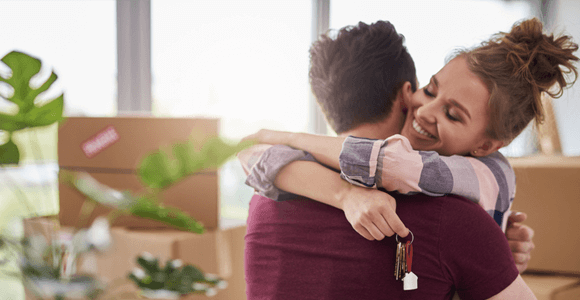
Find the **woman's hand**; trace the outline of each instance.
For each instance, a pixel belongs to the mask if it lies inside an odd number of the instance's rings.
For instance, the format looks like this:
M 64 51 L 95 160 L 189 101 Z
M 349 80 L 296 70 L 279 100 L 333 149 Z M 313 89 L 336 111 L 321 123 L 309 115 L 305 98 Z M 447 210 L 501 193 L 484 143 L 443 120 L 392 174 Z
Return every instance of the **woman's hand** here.
M 242 141 L 250 140 L 255 141 L 259 144 L 270 144 L 274 145 L 277 144 L 281 144 L 288 145 L 289 142 L 293 133 L 291 132 L 280 131 L 264 129 L 262 129 L 257 132 L 253 134 L 247 136 L 242 139 Z
M 395 212 L 396 208 L 396 202 L 394 198 L 387 193 L 374 189 L 369 189 L 355 186 L 351 186 L 342 196 L 341 207 L 345 214 L 347 219 L 355 230 L 361 235 L 369 240 L 381 240 L 386 236 L 390 237 L 396 233 L 402 237 L 406 237 L 409 231 L 402 222 Z

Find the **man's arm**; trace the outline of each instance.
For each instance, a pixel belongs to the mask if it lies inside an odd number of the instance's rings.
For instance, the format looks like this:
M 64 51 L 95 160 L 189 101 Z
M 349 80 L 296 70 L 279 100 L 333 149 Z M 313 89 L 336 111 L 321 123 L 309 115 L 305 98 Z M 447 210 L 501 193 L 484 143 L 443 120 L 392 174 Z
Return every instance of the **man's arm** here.
M 530 227 L 520 223 L 525 221 L 527 217 L 526 213 L 513 212 L 508 219 L 508 224 L 506 232 L 506 236 L 517 268 L 520 274 L 526 270 L 529 261 L 531 257 L 531 252 L 535 246 L 532 239 L 534 232 Z
M 488 299 L 491 300 L 507 300 L 520 299 L 525 300 L 529 299 L 530 300 L 537 299 L 531 290 L 524 281 L 519 274 L 518 277 L 506 288 L 498 294 L 497 294 Z

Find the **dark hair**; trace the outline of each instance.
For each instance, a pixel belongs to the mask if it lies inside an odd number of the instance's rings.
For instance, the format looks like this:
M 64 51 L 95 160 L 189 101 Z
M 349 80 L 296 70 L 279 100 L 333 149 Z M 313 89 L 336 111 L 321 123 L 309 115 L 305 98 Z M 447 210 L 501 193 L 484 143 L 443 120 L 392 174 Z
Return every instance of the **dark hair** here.
M 576 81 L 578 74 L 573 62 L 579 59 L 572 53 L 578 50 L 578 45 L 572 42 L 571 37 L 566 35 L 556 37 L 552 34 L 548 35 L 543 33 L 543 25 L 537 18 L 516 22 L 509 33 L 500 32 L 479 46 L 470 50 L 460 50 L 457 55 L 466 58 L 470 70 L 483 80 L 490 92 L 489 106 L 490 112 L 487 133 L 489 137 L 502 141 L 507 146 L 534 118 L 539 125 L 543 120 L 543 109 L 541 99 L 543 92 L 557 99 L 561 96 L 564 88 L 572 85 Z
M 312 46 L 310 50 L 310 81 L 312 90 L 329 124 L 338 134 L 351 130 L 364 123 L 373 123 L 381 121 L 390 114 L 398 92 L 405 82 L 409 81 L 412 85 L 412 90 L 416 91 L 416 72 L 414 63 L 404 44 L 404 37 L 396 32 L 395 27 L 389 22 L 379 21 L 370 25 L 361 22 L 356 26 L 346 26 L 339 30 L 335 38 L 330 37 L 328 33 L 323 35 Z

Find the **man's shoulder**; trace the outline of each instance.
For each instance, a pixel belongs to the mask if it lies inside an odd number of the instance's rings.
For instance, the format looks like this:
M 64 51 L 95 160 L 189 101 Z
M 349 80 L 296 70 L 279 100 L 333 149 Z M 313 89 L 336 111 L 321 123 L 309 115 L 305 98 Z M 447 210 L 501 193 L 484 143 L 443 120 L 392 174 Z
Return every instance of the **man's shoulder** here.
M 473 226 L 487 226 L 500 229 L 488 213 L 478 204 L 464 197 L 456 195 L 450 194 L 442 196 L 429 196 L 424 194 L 404 195 L 391 193 L 397 201 L 397 208 L 402 208 L 410 206 L 414 212 L 419 213 L 432 214 L 437 210 L 442 226 L 459 226 L 469 228 Z

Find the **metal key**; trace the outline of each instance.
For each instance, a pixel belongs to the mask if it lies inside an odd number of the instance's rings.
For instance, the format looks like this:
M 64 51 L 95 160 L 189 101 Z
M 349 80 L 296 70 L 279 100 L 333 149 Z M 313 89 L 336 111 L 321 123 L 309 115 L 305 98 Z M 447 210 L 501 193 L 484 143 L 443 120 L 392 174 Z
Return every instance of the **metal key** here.
M 396 256 L 395 268 L 394 275 L 396 280 L 399 280 L 400 276 L 401 264 L 401 258 L 402 258 L 401 254 L 403 247 L 403 245 L 400 241 L 397 245 Z

